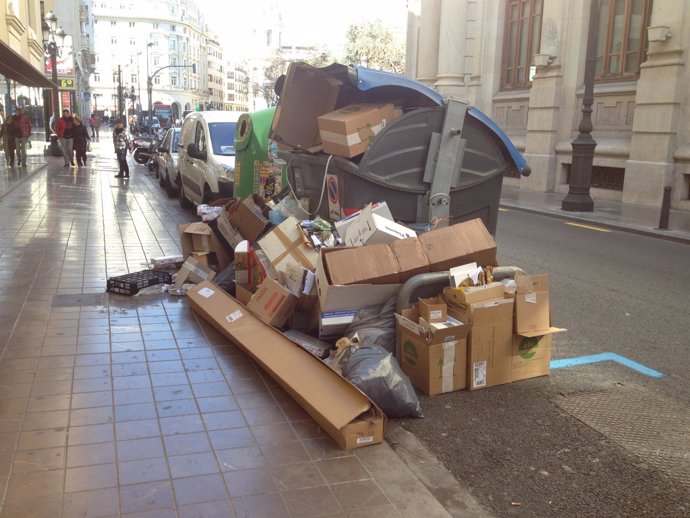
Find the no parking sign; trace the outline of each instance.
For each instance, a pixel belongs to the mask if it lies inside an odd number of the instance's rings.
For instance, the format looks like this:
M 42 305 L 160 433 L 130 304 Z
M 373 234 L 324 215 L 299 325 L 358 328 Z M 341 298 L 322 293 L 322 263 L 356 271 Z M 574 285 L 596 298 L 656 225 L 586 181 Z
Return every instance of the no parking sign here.
M 341 219 L 340 193 L 337 175 L 328 174 L 326 180 L 327 184 L 326 185 L 329 207 L 329 218 L 333 220 L 337 220 Z

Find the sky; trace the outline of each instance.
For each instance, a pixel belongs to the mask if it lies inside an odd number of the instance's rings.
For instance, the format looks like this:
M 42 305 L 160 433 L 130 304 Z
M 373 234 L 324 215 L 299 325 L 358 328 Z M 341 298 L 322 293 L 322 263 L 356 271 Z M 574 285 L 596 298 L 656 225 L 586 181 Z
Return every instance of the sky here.
M 407 20 L 407 0 L 251 0 L 247 1 L 231 0 L 196 0 L 204 10 L 207 23 L 219 36 L 227 58 L 241 58 L 244 51 L 243 46 L 248 31 L 255 27 L 260 29 L 263 22 L 261 10 L 271 4 L 279 7 L 283 14 L 283 41 L 289 44 L 302 45 L 315 45 L 322 44 L 335 45 L 344 44 L 346 31 L 350 24 L 379 19 L 386 25 L 392 28 L 398 28 L 403 39 Z

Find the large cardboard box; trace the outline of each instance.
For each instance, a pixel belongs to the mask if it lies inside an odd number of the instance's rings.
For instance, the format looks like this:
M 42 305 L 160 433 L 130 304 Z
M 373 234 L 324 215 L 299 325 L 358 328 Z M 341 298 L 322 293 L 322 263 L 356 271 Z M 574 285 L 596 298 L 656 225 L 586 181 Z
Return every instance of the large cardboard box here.
M 174 290 L 180 289 L 184 283 L 188 281 L 196 283 L 206 280 L 212 280 L 216 273 L 206 265 L 199 262 L 194 256 L 188 257 L 175 277 L 175 283 L 172 285 Z
M 391 284 L 398 283 L 400 279 L 399 272 L 399 267 L 394 255 L 389 247 L 384 244 L 377 244 L 351 248 L 337 248 L 329 250 L 324 254 L 324 258 L 330 280 L 334 284 L 340 285 L 359 284 Z
M 464 389 L 467 381 L 467 336 L 471 327 L 451 318 L 443 324 L 430 325 L 420 320 L 417 312 L 413 309 L 403 310 L 402 315 L 396 315 L 399 334 L 401 356 L 400 363 L 402 369 L 410 378 L 414 386 L 429 395 L 434 395 Z
M 430 271 L 429 260 L 425 253 L 421 243 L 418 238 L 407 238 L 393 241 L 388 245 L 398 263 L 400 274 L 400 281 L 403 282 L 416 275 Z
M 475 261 L 479 266 L 496 266 L 496 244 L 480 218 L 471 220 L 425 233 L 418 237 L 428 257 L 431 271 L 442 271 Z
M 256 241 L 263 232 L 269 223 L 268 218 L 269 208 L 258 194 L 254 194 L 242 200 L 238 200 L 227 208 L 229 216 L 229 222 L 244 238 L 252 243 Z
M 444 297 L 448 303 L 458 306 L 480 302 L 504 297 L 504 287 L 502 283 L 498 282 L 494 282 L 485 285 L 468 287 L 448 287 L 444 288 L 443 293 Z
M 372 213 L 371 207 L 363 210 L 361 215 L 353 222 L 348 227 L 344 239 L 346 246 L 360 246 L 366 244 L 383 244 L 398 240 L 412 237 L 416 237 L 416 232 L 408 228 L 382 216 Z
M 516 275 L 515 314 L 515 330 L 516 334 L 546 332 L 551 327 L 550 314 L 549 289 L 549 280 L 548 275 Z
M 511 372 L 512 368 L 513 311 L 514 301 L 510 299 L 499 299 L 492 301 L 472 304 L 472 327 L 469 338 L 468 347 L 468 389 L 475 390 L 512 382 L 512 376 Z M 448 312 L 452 314 L 450 307 Z
M 519 335 L 514 335 L 512 343 L 511 366 L 511 381 L 517 381 L 542 376 L 548 375 L 550 370 L 550 365 L 552 353 L 552 334 L 548 333 L 540 336 L 532 337 L 527 337 Z
M 331 337 L 338 334 L 342 330 L 353 320 L 358 309 L 368 306 L 383 304 L 391 297 L 396 295 L 401 288 L 401 284 L 362 284 L 340 285 L 332 282 L 325 260 L 329 255 L 340 249 L 322 249 L 316 268 L 316 283 L 322 322 L 323 327 L 324 317 L 331 318 L 330 322 L 334 325 L 327 329 L 323 329 L 319 337 Z M 356 250 L 364 249 L 368 247 L 361 247 Z
M 341 82 L 329 75 L 310 65 L 304 63 L 294 62 L 289 64 L 282 91 L 274 117 L 269 137 L 279 143 L 283 148 L 315 151 L 320 147 L 321 143 L 317 121 L 318 116 L 331 112 L 335 109 Z
M 316 358 L 291 341 L 281 333 L 262 321 L 213 283 L 206 281 L 188 291 L 188 299 L 193 310 L 236 344 L 258 363 L 273 379 L 285 389 L 306 412 L 343 448 L 347 449 L 381 443 L 383 439 L 384 415 L 367 396 Z
M 400 110 L 396 110 L 392 104 L 352 104 L 320 116 L 317 120 L 324 152 L 330 154 L 351 158 L 363 153 L 377 134 L 401 114 Z
M 208 225 L 202 222 L 183 224 L 179 225 L 180 239 L 183 258 L 185 259 L 190 256 L 195 252 L 207 253 L 210 254 L 209 265 L 218 271 L 222 271 L 231 261 L 230 255 L 223 244 Z M 198 250 L 194 247 L 204 248 L 204 250 Z
M 299 226 L 299 222 L 295 217 L 291 216 L 260 239 L 258 243 L 260 247 L 264 252 L 276 271 L 286 273 L 287 265 L 292 263 L 300 265 L 313 271 L 318 261 L 319 252 L 309 246 L 307 239 Z
M 265 322 L 276 327 L 281 327 L 289 318 L 297 303 L 297 297 L 279 283 L 271 278 L 267 277 L 258 287 L 256 291 L 252 296 L 247 306 L 252 311 Z

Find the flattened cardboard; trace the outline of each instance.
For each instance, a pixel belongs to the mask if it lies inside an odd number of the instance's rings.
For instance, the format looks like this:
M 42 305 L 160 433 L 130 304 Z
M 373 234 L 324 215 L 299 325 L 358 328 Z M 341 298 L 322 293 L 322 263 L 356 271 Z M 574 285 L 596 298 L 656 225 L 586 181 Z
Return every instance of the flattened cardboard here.
M 271 377 L 285 389 L 306 412 L 343 448 L 349 449 L 382 442 L 384 418 L 380 410 L 359 390 L 324 364 L 257 317 L 211 282 L 206 281 L 194 287 L 187 293 L 191 308 L 251 356 Z
M 401 358 L 400 364 L 402 369 L 410 378 L 414 386 L 429 395 L 434 395 L 464 389 L 467 383 L 467 336 L 471 327 L 452 320 L 444 328 L 436 329 L 425 324 L 414 309 L 403 310 L 402 315 L 395 314 L 399 331 Z
M 321 141 L 325 153 L 351 158 L 363 153 L 376 135 L 401 114 L 392 104 L 352 104 L 320 116 L 317 120 Z
M 276 327 L 280 327 L 287 321 L 291 314 L 297 303 L 297 297 L 276 281 L 267 277 L 258 287 L 246 306 L 264 321 Z
M 335 109 L 341 82 L 305 63 L 294 62 L 289 64 L 282 92 L 274 117 L 269 137 L 281 144 L 283 148 L 309 150 L 320 146 L 321 142 L 317 120 L 319 116 L 330 112 Z
M 307 241 L 299 226 L 299 221 L 291 215 L 283 222 L 260 239 L 258 243 L 277 272 L 286 273 L 287 265 L 291 263 L 298 264 L 313 271 L 318 261 L 319 252 L 307 245 Z
M 474 262 L 483 267 L 496 265 L 496 244 L 480 218 L 471 220 L 421 234 L 418 238 L 422 244 L 429 261 L 431 271 L 444 271 L 467 263 Z
M 394 241 L 388 244 L 398 264 L 400 273 L 400 281 L 403 282 L 416 275 L 429 272 L 430 268 L 429 261 L 425 253 L 421 243 L 417 238 L 407 238 Z
M 398 283 L 400 279 L 398 264 L 390 248 L 382 244 L 350 248 L 337 248 L 328 250 L 325 256 L 325 264 L 331 283 L 338 285 L 363 284 L 389 284 Z
M 514 301 L 510 299 L 502 299 L 494 301 L 472 304 L 472 327 L 469 338 L 468 347 L 468 390 L 476 390 L 511 382 L 513 323 L 513 311 Z
M 227 211 L 223 209 L 223 211 L 217 220 L 217 226 L 218 230 L 232 248 L 234 249 L 244 238 L 238 230 L 231 225 L 230 221 L 230 217 Z
M 516 334 L 546 332 L 551 327 L 550 316 L 549 287 L 549 280 L 548 275 L 516 275 L 515 314 L 515 330 Z

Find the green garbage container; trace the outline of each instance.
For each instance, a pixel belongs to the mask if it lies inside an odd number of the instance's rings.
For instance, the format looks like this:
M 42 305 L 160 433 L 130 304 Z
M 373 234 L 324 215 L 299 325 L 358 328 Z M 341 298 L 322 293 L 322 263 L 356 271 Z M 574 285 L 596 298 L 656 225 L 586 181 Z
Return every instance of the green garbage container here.
M 277 158 L 277 145 L 269 142 L 268 135 L 275 112 L 275 106 L 267 109 L 241 115 L 236 125 L 235 136 L 235 166 L 234 197 L 243 198 L 256 193 L 264 197 L 269 197 L 280 192 L 287 185 L 285 161 Z

